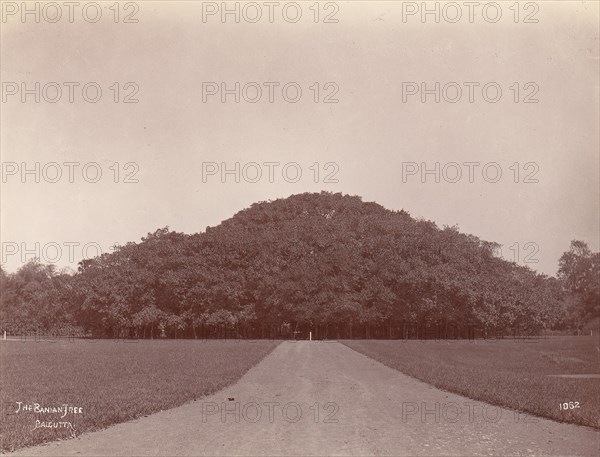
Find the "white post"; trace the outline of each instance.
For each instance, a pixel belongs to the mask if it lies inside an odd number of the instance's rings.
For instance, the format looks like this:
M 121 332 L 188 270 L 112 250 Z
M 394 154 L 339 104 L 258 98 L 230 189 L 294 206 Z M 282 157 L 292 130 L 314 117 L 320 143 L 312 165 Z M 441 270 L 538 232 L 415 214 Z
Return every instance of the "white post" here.
M 309 341 L 312 341 L 312 331 L 310 331 L 309 334 Z
M 5 329 L 3 336 L 3 340 L 6 341 L 7 339 L 6 331 Z

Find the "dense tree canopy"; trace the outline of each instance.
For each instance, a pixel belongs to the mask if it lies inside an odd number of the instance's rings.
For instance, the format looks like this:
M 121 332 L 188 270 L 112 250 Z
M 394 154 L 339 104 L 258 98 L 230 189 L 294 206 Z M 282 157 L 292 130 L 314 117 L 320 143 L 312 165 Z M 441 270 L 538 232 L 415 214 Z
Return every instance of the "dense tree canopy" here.
M 390 211 L 375 203 L 364 202 L 358 197 L 324 192 L 320 194 L 301 194 L 273 201 L 256 203 L 203 233 L 188 235 L 160 229 L 142 239 L 140 243 L 129 243 L 108 254 L 81 262 L 77 274 L 56 273 L 52 268 L 32 261 L 13 274 L 2 273 L 2 322 L 43 326 L 79 327 L 89 334 L 115 335 L 125 332 L 141 337 L 194 337 L 207 327 L 252 328 L 265 321 L 286 329 L 317 326 L 349 328 L 368 325 L 377 328 L 407 323 L 438 322 L 473 323 L 486 328 L 549 328 L 562 322 L 565 313 L 562 283 L 493 255 L 499 245 L 460 233 L 456 227 L 439 228 L 431 221 L 413 219 L 406 211 Z M 561 259 L 565 282 L 579 287 L 570 275 L 572 259 Z
M 573 294 L 574 302 L 573 316 L 580 321 L 585 321 L 593 318 L 597 318 L 600 314 L 600 252 L 593 253 L 589 248 L 586 243 L 576 240 L 572 240 L 569 251 L 563 254 L 559 260 L 558 278 L 562 279 L 567 290 Z

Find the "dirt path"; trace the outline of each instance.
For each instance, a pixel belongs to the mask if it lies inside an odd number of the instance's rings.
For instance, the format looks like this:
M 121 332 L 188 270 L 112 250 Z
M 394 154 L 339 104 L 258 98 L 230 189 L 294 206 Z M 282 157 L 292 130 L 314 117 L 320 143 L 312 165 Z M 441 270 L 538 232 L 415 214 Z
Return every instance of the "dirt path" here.
M 333 455 L 453 456 L 576 455 L 598 456 L 598 432 L 591 429 L 521 415 L 442 391 L 408 377 L 335 342 L 284 342 L 235 384 L 213 395 L 183 406 L 66 441 L 21 450 L 10 455 L 102 456 L 106 455 L 133 456 L 159 455 L 182 456 L 220 455 L 226 456 Z M 223 413 L 224 405 L 232 412 Z

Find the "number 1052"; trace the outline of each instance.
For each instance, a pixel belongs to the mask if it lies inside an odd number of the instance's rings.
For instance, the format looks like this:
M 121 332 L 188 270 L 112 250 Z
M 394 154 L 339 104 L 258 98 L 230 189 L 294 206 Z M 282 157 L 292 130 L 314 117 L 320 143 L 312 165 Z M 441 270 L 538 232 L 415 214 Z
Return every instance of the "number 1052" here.
M 580 408 L 579 403 L 580 402 L 564 402 L 566 403 L 561 403 L 559 404 L 559 408 L 560 410 L 564 410 Z

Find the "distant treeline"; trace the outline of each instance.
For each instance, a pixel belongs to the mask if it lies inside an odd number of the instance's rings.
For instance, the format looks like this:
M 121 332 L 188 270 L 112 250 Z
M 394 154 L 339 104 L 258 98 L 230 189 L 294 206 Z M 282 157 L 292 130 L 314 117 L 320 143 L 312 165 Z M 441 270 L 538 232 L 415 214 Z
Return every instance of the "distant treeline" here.
M 437 228 L 434 222 L 414 219 L 406 211 L 390 211 L 375 203 L 363 203 L 359 197 L 325 193 L 294 195 L 289 198 L 255 204 L 206 232 L 188 235 L 160 228 L 137 243 L 130 242 L 113 252 L 82 261 L 76 274 L 58 273 L 53 266 L 31 261 L 12 274 L 0 269 L 1 304 L 0 325 L 11 334 L 42 332 L 94 337 L 173 338 L 209 338 L 208 332 L 219 332 L 250 338 L 269 338 L 264 329 L 277 329 L 281 337 L 292 338 L 312 332 L 316 338 L 348 338 L 427 337 L 417 331 L 407 335 L 406 328 L 428 328 L 441 322 L 445 328 L 468 325 L 481 330 L 479 334 L 530 334 L 553 328 L 577 328 L 599 314 L 599 253 L 592 253 L 584 243 L 575 240 L 559 260 L 558 278 L 549 277 L 497 257 L 499 245 L 459 232 L 456 227 Z
M 482 327 L 472 323 L 466 324 L 442 322 L 390 322 L 383 324 L 313 325 L 309 324 L 297 325 L 270 323 L 258 323 L 243 325 L 203 324 L 193 330 L 185 329 L 175 335 L 168 335 L 163 331 L 159 336 L 150 336 L 133 327 L 125 327 L 107 332 L 105 328 L 92 324 L 69 325 L 44 328 L 10 322 L 4 323 L 4 328 L 12 339 L 32 342 L 84 339 L 112 339 L 116 341 L 136 340 L 152 338 L 169 338 L 208 340 L 257 340 L 261 339 L 282 340 L 305 340 L 310 338 L 315 340 L 350 339 L 421 339 L 426 340 L 493 339 L 502 338 L 525 339 L 547 335 L 543 328 L 505 328 L 497 329 Z

